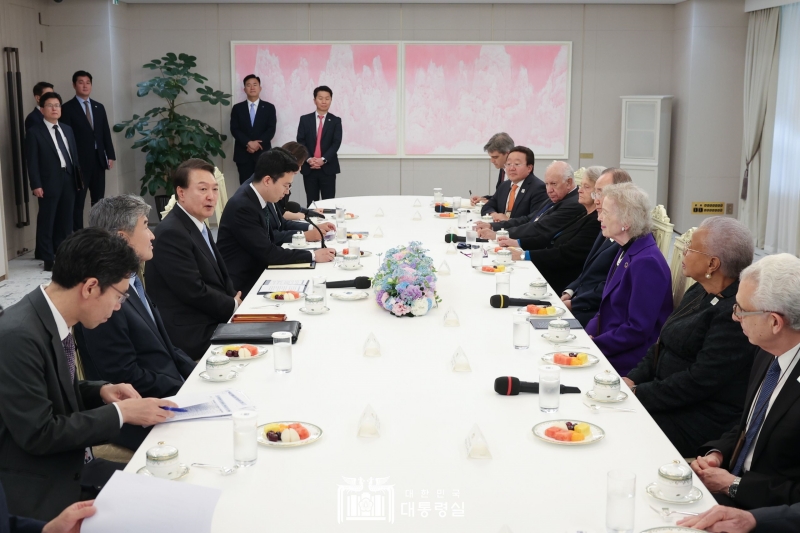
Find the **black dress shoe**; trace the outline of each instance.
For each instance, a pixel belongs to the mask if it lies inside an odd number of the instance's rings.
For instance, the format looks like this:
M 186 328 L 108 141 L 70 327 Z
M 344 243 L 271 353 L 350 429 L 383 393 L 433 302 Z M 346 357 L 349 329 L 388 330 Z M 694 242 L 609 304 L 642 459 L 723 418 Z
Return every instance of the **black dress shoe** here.
M 44 265 L 43 270 L 47 272 L 52 272 L 54 263 L 54 261 L 44 261 Z

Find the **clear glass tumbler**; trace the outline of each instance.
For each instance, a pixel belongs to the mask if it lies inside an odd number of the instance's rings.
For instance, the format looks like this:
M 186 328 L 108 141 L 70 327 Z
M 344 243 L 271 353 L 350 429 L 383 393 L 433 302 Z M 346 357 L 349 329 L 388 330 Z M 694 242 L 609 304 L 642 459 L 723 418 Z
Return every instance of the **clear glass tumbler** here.
M 478 245 L 473 244 L 470 245 L 471 257 L 471 266 L 479 268 L 483 266 L 483 250 Z
M 550 413 L 557 412 L 559 408 L 560 396 L 560 367 L 553 365 L 546 365 L 539 368 L 539 406 L 541 412 Z
M 606 529 L 608 533 L 632 533 L 634 530 L 636 473 L 623 470 L 610 470 L 607 475 L 607 496 Z
M 257 413 L 251 409 L 232 412 L 233 426 L 234 460 L 236 465 L 240 466 L 251 466 L 255 464 L 257 460 Z
M 278 373 L 289 373 L 292 369 L 292 337 L 290 332 L 276 332 L 272 334 L 273 344 L 274 370 Z
M 326 284 L 327 282 L 326 277 L 322 276 L 318 276 L 313 278 L 312 290 L 314 294 L 318 294 L 323 296 L 323 306 L 327 306 L 327 288 Z
M 471 245 L 476 244 L 477 240 L 478 232 L 475 230 L 467 230 L 466 233 L 466 243 Z
M 511 273 L 507 272 L 495 272 L 496 290 L 495 294 L 511 296 L 510 286 L 511 282 Z
M 513 320 L 513 344 L 515 349 L 520 350 L 528 349 L 530 345 L 530 331 L 532 328 L 528 320 L 530 315 L 523 309 L 519 309 L 514 315 Z
M 336 229 L 335 237 L 337 243 L 344 244 L 347 242 L 347 226 L 342 222 L 338 222 Z

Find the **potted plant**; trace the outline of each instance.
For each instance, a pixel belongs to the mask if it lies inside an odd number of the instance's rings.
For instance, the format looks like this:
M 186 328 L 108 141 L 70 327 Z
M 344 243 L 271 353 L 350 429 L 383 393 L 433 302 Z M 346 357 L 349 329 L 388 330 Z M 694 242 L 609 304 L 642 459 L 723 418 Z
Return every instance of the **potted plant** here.
M 174 191 L 169 177 L 174 169 L 189 158 L 200 158 L 210 162 L 213 156 L 226 157 L 221 145 L 227 138 L 208 124 L 177 112 L 178 107 L 192 103 L 205 102 L 211 105 L 230 105 L 231 95 L 205 85 L 207 78 L 191 70 L 196 66 L 196 57 L 186 54 L 167 53 L 163 58 L 151 60 L 142 67 L 152 70 L 158 70 L 160 75 L 137 84 L 137 97 L 144 97 L 152 92 L 165 101 L 165 105 L 151 109 L 142 116 L 134 114 L 132 119 L 114 125 L 114 132 L 125 131 L 126 140 L 132 138 L 138 133 L 140 137 L 131 146 L 147 154 L 141 192 L 142 197 L 148 192 L 155 197 L 157 211 L 160 215 Z M 200 95 L 199 100 L 178 102 L 179 95 L 190 95 L 186 87 L 191 82 L 203 85 L 195 90 Z

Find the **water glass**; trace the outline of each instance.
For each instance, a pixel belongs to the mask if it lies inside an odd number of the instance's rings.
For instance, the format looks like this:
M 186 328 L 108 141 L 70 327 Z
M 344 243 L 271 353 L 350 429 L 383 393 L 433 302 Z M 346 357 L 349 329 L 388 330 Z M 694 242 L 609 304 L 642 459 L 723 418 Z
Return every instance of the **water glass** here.
M 520 350 L 528 349 L 530 344 L 530 331 L 532 328 L 528 321 L 529 315 L 525 310 L 521 309 L 514 314 L 513 323 L 513 344 L 515 349 Z
M 343 223 L 338 223 L 336 229 L 335 238 L 337 243 L 343 244 L 347 242 L 347 226 Z
M 508 272 L 495 272 L 496 290 L 495 294 L 510 296 L 511 294 L 510 288 L 511 278 L 511 274 Z
M 474 245 L 477 241 L 478 232 L 475 230 L 467 230 L 466 233 L 466 243 L 469 244 Z
M 440 188 L 434 188 L 433 191 L 434 205 L 438 205 L 443 203 L 444 198 L 443 197 L 442 189 Z
M 257 413 L 251 409 L 232 412 L 233 426 L 234 460 L 236 465 L 242 467 L 253 466 L 257 460 Z
M 317 294 L 323 296 L 323 306 L 327 306 L 327 282 L 326 277 L 320 276 L 318 277 L 314 277 L 312 281 L 312 290 L 313 294 Z
M 470 219 L 470 214 L 469 210 L 465 209 L 458 210 L 458 228 L 466 228 L 469 223 Z
M 336 215 L 335 213 L 337 224 L 345 221 L 345 213 L 346 212 L 345 208 L 339 205 L 335 206 L 336 211 Z
M 355 242 L 350 242 L 347 247 L 348 251 L 348 255 L 354 256 L 359 258 L 359 263 L 360 261 L 360 246 L 359 244 Z
M 553 365 L 546 365 L 539 368 L 539 406 L 541 412 L 549 413 L 553 413 L 558 411 L 560 399 L 560 367 Z
M 289 373 L 292 369 L 292 335 L 288 332 L 276 332 L 272 334 L 273 346 L 274 368 L 276 373 Z
M 606 529 L 608 533 L 632 533 L 634 529 L 635 500 L 636 477 L 634 472 L 620 470 L 610 470 L 607 475 L 607 496 Z
M 452 204 L 452 208 L 454 213 L 456 213 L 460 210 L 462 202 L 462 198 L 457 196 L 453 197 Z
M 479 268 L 483 266 L 483 251 L 481 247 L 472 243 L 470 246 L 471 250 L 471 265 L 474 269 L 475 267 Z

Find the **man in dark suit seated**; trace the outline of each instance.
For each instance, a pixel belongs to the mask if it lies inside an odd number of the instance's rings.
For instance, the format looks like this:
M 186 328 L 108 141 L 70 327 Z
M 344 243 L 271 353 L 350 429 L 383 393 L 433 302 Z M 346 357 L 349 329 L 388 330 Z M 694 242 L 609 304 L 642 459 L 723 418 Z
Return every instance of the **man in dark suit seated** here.
M 71 128 L 59 121 L 61 114 L 61 96 L 54 92 L 49 92 L 40 97 L 43 112 L 44 121 L 31 127 L 26 133 L 26 158 L 32 192 L 38 198 L 39 208 L 37 219 L 35 256 L 44 260 L 44 271 L 52 271 L 56 249 L 73 230 L 73 210 L 76 193 L 80 185 L 80 167 L 76 142 Z
M 316 112 L 300 117 L 296 141 L 305 146 L 311 156 L 301 167 L 308 206 L 313 202 L 322 199 L 335 198 L 336 175 L 341 172 L 337 153 L 342 141 L 342 124 L 341 119 L 328 112 L 332 99 L 332 90 L 326 86 L 321 86 L 314 89 L 314 103 L 316 107 Z
M 596 314 L 599 309 L 606 281 L 611 265 L 619 250 L 619 245 L 612 240 L 604 237 L 601 232 L 597 237 L 586 259 L 581 274 L 564 289 L 561 299 L 572 313 L 575 318 L 579 320 L 584 327 Z M 613 184 L 632 182 L 630 175 L 624 170 L 616 168 L 609 168 L 604 170 L 596 182 L 593 196 L 598 214 L 602 211 L 603 188 Z
M 289 191 L 293 178 L 299 167 L 295 158 L 287 151 L 281 148 L 273 148 L 258 159 L 252 182 L 239 188 L 229 200 L 221 218 L 219 228 L 219 249 L 228 266 L 233 286 L 247 295 L 266 267 L 273 265 L 332 261 L 336 251 L 328 247 L 315 250 L 288 250 L 275 243 L 269 221 L 269 203 L 278 201 Z
M 235 141 L 233 159 L 238 168 L 240 184 L 244 183 L 253 173 L 259 156 L 271 148 L 271 141 L 275 134 L 277 125 L 276 110 L 274 105 L 259 98 L 262 89 L 259 77 L 254 74 L 249 74 L 243 79 L 244 89 L 247 99 L 234 105 L 231 110 L 230 131 Z
M 180 165 L 172 177 L 177 203 L 156 228 L 152 259 L 145 265 L 145 281 L 148 287 L 148 294 L 159 308 L 167 334 L 173 343 L 195 361 L 202 357 L 210 345 L 211 336 L 218 325 L 227 322 L 241 303 L 241 292 L 235 291 L 224 260 L 204 221 L 214 213 L 219 194 L 213 165 L 200 159 L 190 159 Z
M 529 214 L 504 221 L 489 223 L 481 222 L 477 224 L 481 238 L 496 239 L 496 230 L 506 228 L 509 232 L 509 238 L 497 240 L 501 246 L 519 246 L 526 250 L 536 250 L 544 248 L 558 232 L 576 219 L 586 214 L 586 210 L 578 201 L 578 191 L 575 185 L 572 166 L 562 161 L 555 161 L 547 167 L 544 180 L 548 198 L 533 208 Z
M 88 379 L 130 383 L 143 396 L 160 398 L 175 396 L 197 364 L 181 350 L 172 344 L 158 310 L 148 298 L 138 271 L 132 275 L 129 282 L 127 303 L 106 322 L 91 330 L 77 324 L 75 334 L 85 373 Z M 89 226 L 104 229 L 125 239 L 143 264 L 153 258 L 153 235 L 148 226 L 149 205 L 139 196 L 123 195 L 101 199 L 90 211 Z M 134 451 L 139 447 L 149 430 L 132 426 L 124 426 L 120 436 L 113 441 Z
M 706 443 L 700 450 L 701 455 L 691 465 L 695 473 L 720 504 L 749 510 L 762 507 L 800 503 L 800 456 L 797 452 L 797 444 L 800 437 L 800 372 L 800 269 L 800 259 L 789 254 L 778 254 L 765 257 L 742 271 L 733 314 L 751 343 L 761 348 L 753 364 L 742 416 L 739 424 L 716 440 Z
M 800 502 L 790 506 L 786 505 L 760 508 L 747 511 L 725 506 L 716 506 L 698 516 L 688 517 L 678 521 L 678 526 L 704 531 L 716 531 L 730 533 L 800 533 Z
M 497 191 L 480 210 L 483 215 L 491 214 L 494 221 L 501 221 L 529 215 L 533 209 L 547 199 L 547 192 L 544 182 L 533 174 L 533 168 L 535 160 L 534 154 L 528 147 L 518 146 L 512 148 L 506 158 L 507 180 L 499 184 Z
M 48 523 L 38 520 L 11 515 L 8 510 L 4 489 L 0 483 L 0 533 L 79 533 L 83 519 L 95 514 L 96 509 L 93 505 L 93 501 L 83 501 L 75 503 L 66 508 L 56 517 Z
M 509 153 L 515 145 L 510 136 L 504 132 L 494 134 L 483 148 L 484 152 L 488 153 L 491 162 L 494 167 L 499 170 L 497 182 L 495 188 L 495 192 L 506 179 L 505 164 Z M 483 200 L 491 200 L 492 194 L 483 196 L 474 195 L 470 198 L 471 204 L 475 205 Z
M 128 279 L 138 266 L 138 258 L 124 240 L 101 229 L 92 228 L 76 232 L 66 239 L 59 249 L 50 284 L 35 289 L 6 311 L 0 322 L 0 344 L 4 349 L 0 364 L 0 482 L 14 490 L 9 493 L 8 507 L 11 513 L 46 520 L 55 517 L 67 506 L 79 500 L 85 487 L 104 465 L 101 459 L 92 460 L 91 446 L 101 444 L 116 437 L 124 423 L 147 426 L 164 421 L 174 415 L 161 406 L 176 406 L 171 401 L 149 398 L 143 399 L 131 385 L 123 383 L 114 385 L 101 381 L 84 381 L 76 379 L 76 356 L 74 340 L 70 328 L 79 322 L 86 328 L 94 328 L 107 320 L 127 299 Z
M 76 194 L 73 215 L 73 225 L 75 230 L 83 228 L 84 207 L 87 191 L 91 192 L 91 205 L 97 203 L 105 195 L 105 170 L 113 168 L 116 157 L 113 145 L 107 113 L 103 105 L 90 97 L 92 90 L 92 75 L 85 71 L 78 71 L 73 74 L 72 81 L 77 96 L 63 104 L 63 114 L 62 121 L 73 128 L 79 153 L 84 187 Z
M 27 115 L 24 123 L 26 133 L 33 125 L 41 124 L 44 120 L 44 116 L 40 104 L 40 99 L 43 94 L 54 91 L 54 86 L 50 83 L 41 81 L 37 83 L 33 88 L 33 94 L 36 101 L 37 107 Z

